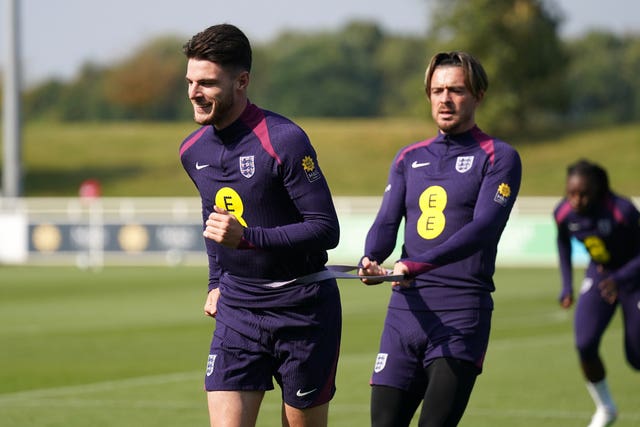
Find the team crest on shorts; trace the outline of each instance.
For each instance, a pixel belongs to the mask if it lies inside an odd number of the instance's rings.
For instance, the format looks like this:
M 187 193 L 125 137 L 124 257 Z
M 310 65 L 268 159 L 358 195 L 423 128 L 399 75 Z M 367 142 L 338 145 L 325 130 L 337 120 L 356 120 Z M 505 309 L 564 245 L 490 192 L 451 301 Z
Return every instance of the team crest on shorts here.
M 251 178 L 255 172 L 255 160 L 253 155 L 249 156 L 240 156 L 239 161 L 240 171 L 243 176 L 247 178 Z
M 374 368 L 374 372 L 377 373 L 381 372 L 385 367 L 388 356 L 388 354 L 386 353 L 378 353 L 375 363 Z
M 214 370 L 214 366 L 217 355 L 215 354 L 210 354 L 208 357 L 206 372 L 206 376 L 210 376 L 213 372 Z
M 464 173 L 471 169 L 474 160 L 474 156 L 458 156 L 456 162 L 456 164 L 455 169 L 460 173 Z

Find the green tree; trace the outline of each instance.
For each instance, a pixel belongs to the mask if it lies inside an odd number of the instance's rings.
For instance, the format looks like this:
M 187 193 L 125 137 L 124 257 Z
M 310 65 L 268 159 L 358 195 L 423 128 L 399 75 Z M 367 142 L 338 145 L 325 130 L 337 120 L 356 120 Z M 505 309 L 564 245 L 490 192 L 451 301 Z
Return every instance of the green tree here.
M 289 115 L 300 116 L 355 117 L 372 116 L 379 113 L 381 96 L 381 74 L 375 63 L 375 54 L 383 38 L 381 30 L 374 24 L 353 21 L 337 34 L 306 35 L 297 33 L 284 33 L 272 44 L 278 48 L 269 49 L 269 62 L 265 69 L 268 73 L 268 79 L 262 82 L 264 91 L 258 97 L 265 100 L 265 106 Z
M 121 63 L 110 69 L 105 78 L 105 95 L 107 101 L 124 114 L 126 118 L 132 118 L 148 120 L 172 120 L 189 117 L 189 105 L 186 99 L 186 86 L 184 78 L 186 66 L 186 60 L 178 47 L 181 46 L 182 40 L 175 37 L 164 37 L 152 41 Z
M 382 77 L 382 99 L 379 113 L 384 116 L 425 116 L 427 99 L 424 90 L 424 78 L 425 70 L 432 52 L 424 38 L 414 37 L 395 37 L 391 36 L 385 38 L 377 52 L 376 61 L 376 67 L 380 70 Z
M 55 79 L 51 79 L 37 86 L 31 90 L 25 92 L 22 99 L 24 111 L 28 112 L 27 116 L 28 120 L 39 119 L 57 120 L 61 119 L 60 110 L 58 107 L 60 101 L 64 96 L 67 89 L 67 85 L 63 81 Z
M 626 38 L 626 47 L 622 65 L 621 76 L 630 84 L 631 90 L 629 96 L 633 97 L 631 108 L 633 112 L 630 118 L 635 121 L 640 120 L 640 79 L 637 77 L 640 76 L 640 36 L 636 35 L 631 35 Z
M 100 120 L 106 118 L 114 118 L 114 112 L 110 105 L 105 101 L 104 86 L 104 78 L 105 72 L 104 68 L 91 63 L 86 63 L 82 68 L 78 77 L 67 85 L 64 91 L 61 92 L 55 107 L 58 111 L 60 119 L 64 121 L 77 121 Z
M 478 111 L 485 128 L 510 134 L 540 124 L 539 120 L 552 114 L 562 114 L 566 108 L 564 72 L 567 64 L 567 57 L 557 31 L 561 18 L 550 3 L 540 0 L 433 0 L 433 21 L 430 33 L 434 43 L 442 50 L 465 50 L 477 57 L 483 64 L 489 76 L 489 91 L 484 107 Z
M 628 121 L 639 118 L 638 97 L 640 86 L 638 79 L 640 72 L 640 41 L 614 35 L 609 33 L 594 31 L 568 44 L 571 57 L 571 64 L 568 71 L 571 106 L 570 111 L 572 119 L 580 123 L 605 124 Z

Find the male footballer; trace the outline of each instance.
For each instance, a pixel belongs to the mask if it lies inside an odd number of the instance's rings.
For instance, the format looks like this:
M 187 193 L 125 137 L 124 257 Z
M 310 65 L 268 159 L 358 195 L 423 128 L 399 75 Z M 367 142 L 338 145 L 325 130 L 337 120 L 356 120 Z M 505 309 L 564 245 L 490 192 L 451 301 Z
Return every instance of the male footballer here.
M 204 312 L 216 320 L 207 363 L 205 379 L 211 427 L 254 426 L 265 391 L 273 388 L 273 378 L 282 388 L 282 425 L 294 427 L 323 427 L 327 425 L 329 402 L 335 394 L 335 379 L 341 333 L 341 304 L 336 280 L 326 274 L 327 251 L 339 243 L 339 226 L 331 195 L 314 150 L 305 132 L 289 119 L 258 107 L 248 100 L 252 54 L 249 41 L 243 32 L 233 25 L 223 24 L 210 27 L 192 37 L 184 46 L 187 63 L 186 79 L 195 122 L 202 126 L 184 140 L 180 147 L 182 165 L 200 193 L 202 201 L 203 231 L 209 263 L 209 283 Z
M 498 242 L 505 227 L 520 187 L 522 162 L 515 149 L 501 140 L 486 134 L 475 124 L 475 112 L 488 87 L 488 80 L 482 65 L 465 51 L 435 54 L 426 70 L 425 87 L 433 118 L 439 129 L 437 136 L 403 147 L 393 160 L 379 212 L 366 238 L 360 273 L 366 283 L 372 281 L 365 276 L 381 274 L 384 270 L 381 265 L 394 250 L 400 225 L 404 221 L 404 241 L 401 258 L 394 263 L 393 275 L 404 275 L 406 279 L 394 283 L 371 380 L 371 421 L 373 427 L 400 427 L 409 425 L 419 404 L 423 404 L 419 419 L 420 427 L 455 427 L 463 415 L 477 376 L 481 372 L 488 344 L 493 304 L 491 294 L 495 289 L 493 280 Z

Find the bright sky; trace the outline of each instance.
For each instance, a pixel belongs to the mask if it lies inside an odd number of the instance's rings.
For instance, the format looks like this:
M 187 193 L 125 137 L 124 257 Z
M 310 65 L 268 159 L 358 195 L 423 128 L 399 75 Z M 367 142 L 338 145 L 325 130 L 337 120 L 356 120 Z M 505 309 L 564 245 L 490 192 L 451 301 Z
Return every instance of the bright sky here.
M 55 76 L 65 78 L 74 76 L 84 62 L 101 63 L 126 58 L 131 52 L 152 38 L 168 34 L 188 37 L 212 24 L 227 22 L 240 26 L 254 43 L 269 40 L 285 29 L 322 30 L 333 30 L 356 18 L 374 20 L 391 33 L 423 34 L 429 24 L 429 0 L 330 0 L 316 1 L 294 0 L 247 1 L 191 0 L 185 2 L 149 0 L 115 0 L 103 1 L 81 0 L 19 0 L 21 16 L 20 28 L 24 79 L 26 84 Z M 640 2 L 633 0 L 553 0 L 565 15 L 565 20 L 561 28 L 561 36 L 580 35 L 589 29 L 598 28 L 618 33 L 640 33 Z M 0 21 L 0 66 L 6 62 L 6 44 L 7 0 L 1 0 Z

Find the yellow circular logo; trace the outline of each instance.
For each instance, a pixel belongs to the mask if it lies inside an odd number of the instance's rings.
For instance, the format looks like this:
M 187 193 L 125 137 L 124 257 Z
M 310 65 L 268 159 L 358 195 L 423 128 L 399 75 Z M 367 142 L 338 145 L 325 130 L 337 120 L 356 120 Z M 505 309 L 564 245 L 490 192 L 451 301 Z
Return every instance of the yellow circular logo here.
M 429 240 L 438 237 L 443 231 L 446 223 L 446 219 L 444 215 L 444 210 L 447 204 L 448 197 L 445 189 L 440 186 L 430 186 L 421 195 L 419 199 L 419 206 L 422 213 L 417 222 L 417 232 L 423 238 Z
M 60 231 L 56 226 L 49 224 L 42 224 L 34 227 L 32 234 L 32 241 L 35 248 L 41 252 L 52 252 L 59 249 L 62 239 Z
M 137 224 L 129 224 L 131 225 L 126 225 L 120 228 L 118 235 L 118 241 L 122 249 L 127 252 L 140 252 L 144 250 L 148 247 L 149 239 L 149 235 L 146 228 Z
M 215 197 L 215 205 L 225 210 L 234 215 L 239 222 L 245 227 L 247 227 L 247 223 L 242 217 L 244 210 L 243 202 L 239 194 L 233 189 L 229 187 L 222 187 L 217 193 Z

